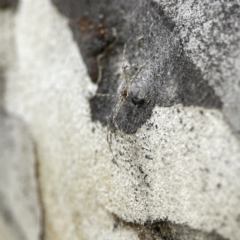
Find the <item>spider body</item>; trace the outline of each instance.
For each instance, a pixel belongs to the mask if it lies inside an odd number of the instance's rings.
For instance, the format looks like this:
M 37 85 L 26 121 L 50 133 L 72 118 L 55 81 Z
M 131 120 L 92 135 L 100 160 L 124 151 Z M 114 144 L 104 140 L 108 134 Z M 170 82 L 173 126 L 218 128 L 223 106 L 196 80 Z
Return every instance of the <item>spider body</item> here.
M 130 98 L 132 103 L 138 107 L 140 107 L 144 105 L 147 94 L 147 82 L 145 81 L 136 81 L 132 83 L 132 84 L 129 88 L 128 95 Z

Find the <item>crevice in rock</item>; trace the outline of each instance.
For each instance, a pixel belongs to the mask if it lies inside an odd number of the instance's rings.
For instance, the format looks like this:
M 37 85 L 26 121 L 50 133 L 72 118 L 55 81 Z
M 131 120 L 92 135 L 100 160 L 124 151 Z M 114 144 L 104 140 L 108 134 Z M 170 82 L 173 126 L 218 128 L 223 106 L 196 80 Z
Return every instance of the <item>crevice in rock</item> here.
M 137 233 L 140 240 L 197 240 L 228 240 L 222 236 L 214 231 L 208 233 L 201 230 L 191 228 L 188 224 L 179 224 L 172 222 L 166 218 L 162 219 L 157 219 L 153 221 L 146 221 L 143 225 L 136 223 L 128 222 L 124 220 L 113 214 L 114 224 L 113 229 L 116 231 L 122 228 L 128 228 L 132 229 Z
M 37 192 L 39 207 L 41 212 L 39 213 L 41 214 L 40 229 L 39 240 L 44 240 L 46 239 L 45 234 L 45 210 L 43 201 L 43 197 L 41 188 L 40 179 L 40 162 L 38 154 L 37 146 L 36 142 L 32 140 L 33 145 L 33 149 L 35 158 L 35 176 L 37 187 Z

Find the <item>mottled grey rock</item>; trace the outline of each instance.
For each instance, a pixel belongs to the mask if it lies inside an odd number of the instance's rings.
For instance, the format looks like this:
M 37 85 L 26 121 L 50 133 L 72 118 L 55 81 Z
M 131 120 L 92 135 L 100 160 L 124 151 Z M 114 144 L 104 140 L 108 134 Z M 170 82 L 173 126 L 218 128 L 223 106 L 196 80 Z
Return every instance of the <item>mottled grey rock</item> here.
M 238 2 L 222 4 L 215 2 L 200 3 L 189 1 L 180 2 L 158 1 L 62 1 L 58 0 L 41 2 L 24 0 L 16 14 L 16 26 L 12 34 L 14 41 L 8 41 L 0 50 L 9 60 L 3 67 L 5 79 L 3 105 L 9 112 L 13 112 L 25 122 L 33 135 L 38 152 L 41 193 L 45 216 L 44 230 L 46 238 L 51 240 L 82 239 L 132 239 L 227 239 L 238 240 L 240 233 L 239 219 L 240 165 L 240 145 L 237 136 L 239 114 L 237 102 L 239 90 L 237 86 L 239 80 L 233 81 L 233 74 L 238 80 Z M 130 81 L 140 68 L 141 70 L 130 84 L 124 84 L 124 79 Z M 109 98 L 108 94 L 116 94 L 118 98 Z M 3 33 L 8 33 L 6 24 Z

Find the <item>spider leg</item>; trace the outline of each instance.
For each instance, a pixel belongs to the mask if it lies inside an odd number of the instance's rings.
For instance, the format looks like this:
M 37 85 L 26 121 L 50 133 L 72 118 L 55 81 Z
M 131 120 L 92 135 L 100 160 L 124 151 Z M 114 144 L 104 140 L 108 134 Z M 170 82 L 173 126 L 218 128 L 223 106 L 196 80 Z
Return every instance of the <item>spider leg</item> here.
M 139 68 L 137 72 L 130 81 L 130 84 L 135 80 L 138 75 L 147 64 L 156 56 L 156 54 L 154 55 L 149 59 Z
M 120 97 L 118 95 L 110 94 L 106 94 L 96 93 L 95 96 L 102 97 L 116 98 Z
M 122 59 L 122 69 L 125 81 L 126 82 L 127 82 L 126 79 L 127 79 L 126 76 L 126 68 L 129 66 L 125 65 L 124 66 L 125 58 L 126 48 L 126 44 L 124 44 L 123 54 Z
M 130 83 L 128 84 L 130 84 L 135 80 L 138 75 L 147 64 L 151 62 L 151 60 L 157 56 L 159 54 L 157 53 L 155 54 L 150 58 L 139 68 L 137 72 L 130 81 Z M 174 50 L 175 49 L 169 49 L 171 50 L 164 51 L 160 54 L 168 53 Z
M 110 128 L 111 120 L 112 118 L 115 127 L 120 131 L 118 126 L 115 121 L 117 114 L 118 116 L 119 109 L 120 109 L 122 105 L 124 100 L 123 101 L 122 97 L 120 103 L 116 105 L 114 109 L 108 118 L 107 129 L 107 143 L 108 141 L 110 151 L 113 157 L 113 162 L 119 167 L 115 158 L 113 151 L 111 147 L 111 143 L 112 143 L 110 136 L 111 138 L 111 132 Z

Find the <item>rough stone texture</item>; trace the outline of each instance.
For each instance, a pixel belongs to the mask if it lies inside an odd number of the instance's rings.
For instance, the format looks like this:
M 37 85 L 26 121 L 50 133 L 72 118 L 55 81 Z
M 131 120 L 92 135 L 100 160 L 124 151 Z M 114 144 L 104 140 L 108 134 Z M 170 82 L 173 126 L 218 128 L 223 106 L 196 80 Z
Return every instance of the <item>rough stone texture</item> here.
M 35 166 L 36 162 L 34 148 L 31 138 L 26 128 L 19 119 L 16 118 L 7 114 L 4 110 L 0 109 L 0 190 L 0 240 L 35 240 L 39 239 L 41 228 L 41 220 L 35 173 Z
M 240 33 L 239 29 L 240 23 L 240 8 L 239 1 L 219 2 L 221 1 L 207 1 L 196 3 L 193 0 L 175 4 L 170 1 L 157 1 L 167 17 L 172 19 L 177 24 L 177 28 L 185 51 L 196 66 L 200 69 L 210 86 L 213 86 L 216 93 L 221 99 L 223 103 L 223 111 L 234 132 L 239 135 L 240 133 L 240 78 L 239 80 L 240 72 L 239 66 L 240 64 Z
M 150 2 L 138 1 L 111 1 L 106 5 L 106 1 L 52 1 L 41 1 L 22 0 L 15 18 L 9 16 L 16 25 L 12 32 L 15 41 L 10 41 L 10 46 L 0 45 L 0 52 L 11 59 L 7 66 L 2 64 L 2 74 L 5 80 L 1 100 L 6 111 L 13 112 L 29 127 L 35 141 L 39 165 L 39 178 L 44 216 L 44 238 L 50 240 L 109 239 L 197 239 L 229 239 L 238 240 L 240 233 L 240 146 L 237 134 L 239 130 L 239 57 L 238 2 L 231 2 L 222 5 L 217 2 L 201 3 L 186 1 L 177 3 L 169 1 Z M 110 129 L 106 127 L 107 120 L 117 101 L 99 94 L 116 94 L 123 79 L 122 59 L 125 42 L 126 48 L 124 64 L 138 67 L 154 55 L 127 90 L 128 95 L 119 109 L 110 121 Z M 126 69 L 126 77 L 132 77 L 137 69 Z M 137 88 L 144 89 L 144 97 L 139 99 Z M 5 27 L 3 31 L 7 35 L 10 29 Z M 143 99 L 143 104 L 138 103 Z
M 5 9 L 0 12 L 0 85 L 0 240 L 35 240 L 40 239 L 41 231 L 41 218 L 39 200 L 39 195 L 36 176 L 36 154 L 34 144 L 30 133 L 26 126 L 21 119 L 16 117 L 16 115 L 7 113 L 4 109 L 5 107 L 6 74 L 15 60 L 14 43 L 14 11 Z

